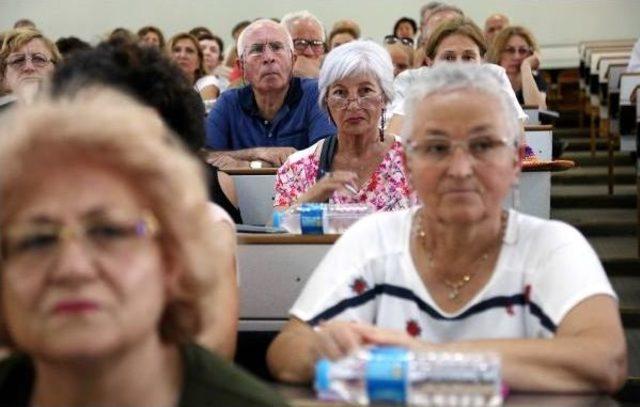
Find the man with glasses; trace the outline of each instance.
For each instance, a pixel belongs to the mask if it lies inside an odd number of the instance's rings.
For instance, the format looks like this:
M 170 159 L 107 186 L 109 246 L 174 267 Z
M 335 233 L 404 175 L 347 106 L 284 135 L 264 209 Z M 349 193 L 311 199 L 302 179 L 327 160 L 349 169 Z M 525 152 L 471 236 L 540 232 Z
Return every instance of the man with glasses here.
M 406 70 L 412 68 L 413 64 L 413 48 L 405 42 L 398 41 L 388 42 L 385 36 L 385 47 L 391 58 L 394 68 L 394 78 Z M 409 38 L 402 38 L 406 40 L 412 40 Z
M 322 24 L 317 17 L 305 10 L 286 14 L 282 19 L 281 23 L 287 30 L 293 39 L 294 51 L 297 57 L 293 72 L 295 76 L 317 78 L 319 75 L 320 66 L 325 53 L 325 32 Z
M 244 167 L 259 168 L 263 166 L 279 167 L 294 151 L 306 148 L 321 139 L 336 132 L 328 117 L 318 106 L 318 92 L 317 79 L 293 77 L 293 67 L 297 57 L 293 51 L 293 42 L 285 27 L 270 20 L 256 20 L 244 30 L 238 40 L 238 63 L 242 68 L 244 79 L 248 86 L 224 92 L 214 106 L 207 120 L 207 135 L 206 146 L 210 151 L 208 161 L 222 168 L 240 168 Z

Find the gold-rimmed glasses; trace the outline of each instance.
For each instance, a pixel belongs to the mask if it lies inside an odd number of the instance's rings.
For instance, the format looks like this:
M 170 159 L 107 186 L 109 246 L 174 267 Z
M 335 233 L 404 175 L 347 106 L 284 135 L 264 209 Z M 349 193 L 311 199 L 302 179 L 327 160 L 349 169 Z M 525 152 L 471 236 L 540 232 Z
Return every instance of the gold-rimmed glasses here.
M 10 225 L 3 228 L 1 249 L 3 261 L 26 261 L 33 265 L 51 258 L 56 254 L 65 242 L 79 239 L 92 254 L 98 256 L 118 256 L 132 249 L 135 242 L 156 237 L 159 232 L 159 225 L 157 220 L 151 212 L 145 210 L 141 216 L 129 216 L 121 214 L 101 214 L 76 224 L 68 225 L 45 219 L 38 219 L 20 224 Z

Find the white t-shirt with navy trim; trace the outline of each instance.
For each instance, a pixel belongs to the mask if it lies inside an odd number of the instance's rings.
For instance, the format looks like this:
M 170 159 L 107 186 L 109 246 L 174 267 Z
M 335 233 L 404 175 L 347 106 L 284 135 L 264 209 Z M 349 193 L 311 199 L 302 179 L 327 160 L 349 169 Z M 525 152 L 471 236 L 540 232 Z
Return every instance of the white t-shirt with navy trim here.
M 485 286 L 461 309 L 453 313 L 443 312 L 431 297 L 415 267 L 409 249 L 413 209 L 374 214 L 363 219 L 351 227 L 334 245 L 316 269 L 290 311 L 292 315 L 312 325 L 330 319 L 365 322 L 386 328 L 404 330 L 410 334 L 435 343 L 465 340 L 499 338 L 543 338 L 552 337 L 565 315 L 577 304 L 588 297 L 598 294 L 604 294 L 617 298 L 596 254 L 583 236 L 573 227 L 562 222 L 539 219 L 510 210 L 502 248 L 493 274 Z

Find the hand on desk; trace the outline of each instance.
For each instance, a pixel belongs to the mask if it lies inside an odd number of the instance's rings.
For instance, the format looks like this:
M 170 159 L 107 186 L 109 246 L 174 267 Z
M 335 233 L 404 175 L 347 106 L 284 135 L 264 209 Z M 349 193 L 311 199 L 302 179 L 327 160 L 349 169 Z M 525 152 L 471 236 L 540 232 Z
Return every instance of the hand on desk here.
M 216 166 L 222 170 L 228 169 L 243 168 L 249 168 L 249 162 L 235 159 L 230 156 L 223 154 L 216 154 L 214 155 L 209 155 L 206 160 L 209 164 Z
M 348 355 L 359 348 L 366 345 L 379 345 L 398 346 L 413 349 L 419 349 L 424 350 L 429 344 L 409 335 L 404 331 L 381 328 L 372 325 L 356 322 L 331 321 L 324 322 L 314 328 L 317 340 L 316 344 L 318 352 L 323 356 L 332 359 L 337 359 Z
M 266 147 L 262 148 L 256 148 L 257 159 L 268 163 L 275 167 L 279 167 L 285 162 L 288 157 L 296 151 L 293 147 Z

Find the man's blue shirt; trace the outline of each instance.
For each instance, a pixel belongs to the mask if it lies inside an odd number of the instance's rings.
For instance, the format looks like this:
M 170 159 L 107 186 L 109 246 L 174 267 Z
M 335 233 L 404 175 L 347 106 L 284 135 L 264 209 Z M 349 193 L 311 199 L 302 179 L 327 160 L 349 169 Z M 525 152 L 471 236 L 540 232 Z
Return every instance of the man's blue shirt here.
M 336 129 L 329 119 L 327 114 L 318 107 L 318 91 L 317 80 L 306 78 L 293 78 L 283 104 L 272 121 L 261 119 L 251 86 L 225 91 L 216 102 L 207 119 L 206 132 L 206 147 L 215 150 L 235 150 L 258 147 L 293 147 L 298 150 L 306 148 L 323 138 L 336 133 Z

